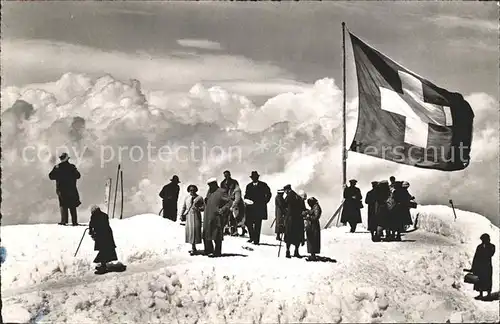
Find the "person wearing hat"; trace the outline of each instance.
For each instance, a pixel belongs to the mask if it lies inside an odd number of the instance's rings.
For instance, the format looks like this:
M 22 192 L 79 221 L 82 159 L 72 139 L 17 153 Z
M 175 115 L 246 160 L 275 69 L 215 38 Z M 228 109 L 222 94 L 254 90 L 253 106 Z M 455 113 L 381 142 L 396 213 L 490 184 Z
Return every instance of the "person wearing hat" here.
M 377 230 L 379 223 L 376 218 L 377 215 L 376 210 L 377 205 L 376 202 L 377 201 L 376 196 L 376 188 L 379 182 L 375 181 L 371 181 L 372 189 L 367 192 L 365 199 L 365 203 L 368 207 L 367 220 L 368 225 L 367 228 L 369 232 L 370 230 L 371 235 L 371 239 L 375 242 L 380 240 Z
M 249 199 L 253 201 L 253 205 L 248 205 L 246 209 L 246 220 L 250 238 L 247 242 L 251 243 L 252 242 L 256 245 L 260 245 L 260 240 L 262 221 L 268 219 L 267 205 L 272 197 L 271 191 L 268 184 L 259 180 L 260 176 L 257 171 L 252 171 L 250 177 L 252 180 L 246 187 L 244 199 Z
M 276 240 L 281 241 L 282 239 L 282 235 L 284 234 L 286 206 L 286 203 L 284 197 L 284 192 L 286 192 L 282 189 L 279 189 L 275 198 L 275 228 Z
M 413 197 L 408 193 L 407 188 L 403 188 L 403 182 L 395 182 L 394 187 L 392 194 L 392 198 L 394 202 L 394 205 L 390 211 L 389 228 L 391 232 L 388 239 L 393 239 L 397 241 L 401 241 L 401 233 L 403 232 L 405 225 L 412 225 L 410 210 L 410 204 Z
M 203 239 L 205 247 L 205 255 L 213 257 L 220 257 L 221 255 L 223 236 L 223 229 L 225 216 L 230 210 L 232 203 L 231 199 L 229 198 L 225 189 L 219 187 L 215 178 L 212 178 L 207 181 L 209 188 L 207 195 L 203 220 Z
M 492 276 L 493 272 L 492 265 L 492 258 L 495 253 L 495 245 L 491 243 L 491 239 L 489 234 L 485 233 L 480 236 L 481 244 L 478 245 L 475 252 L 470 270 L 465 270 L 471 272 L 479 278 L 478 282 L 474 284 L 474 290 L 479 292 L 479 295 L 474 298 L 477 300 L 487 300 L 491 297 L 492 285 Z M 487 293 L 486 297 L 483 296 L 483 292 Z
M 118 260 L 116 252 L 116 245 L 114 239 L 112 230 L 109 223 L 109 217 L 106 213 L 102 212 L 98 206 L 94 205 L 91 208 L 91 215 L 89 225 L 89 234 L 95 242 L 94 249 L 95 251 L 99 251 L 93 262 L 101 264 L 96 267 L 95 274 L 103 274 L 107 272 L 108 268 L 107 263 Z
M 295 248 L 294 257 L 300 258 L 299 249 L 300 245 L 304 242 L 304 222 L 302 214 L 305 210 L 304 200 L 291 188 L 291 185 L 287 185 L 283 188 L 286 194 L 285 203 L 286 203 L 285 226 L 284 240 L 286 244 L 286 258 L 291 258 L 290 249 L 292 244 Z
M 363 208 L 362 201 L 362 195 L 360 189 L 356 187 L 357 180 L 353 179 L 349 180 L 350 186 L 346 187 L 345 188 L 343 193 L 344 201 L 341 218 L 341 221 L 345 226 L 348 222 L 350 225 L 350 232 L 354 233 L 358 224 L 362 222 L 360 209 Z
M 415 201 L 412 201 L 416 198 L 408 192 L 408 189 L 410 185 L 407 181 L 403 181 L 402 184 L 402 188 L 403 198 L 404 196 L 405 209 L 403 213 L 402 225 L 405 230 L 409 228 L 413 223 L 411 216 L 410 209 L 411 208 L 416 208 L 417 205 Z
M 64 153 L 59 156 L 60 163 L 55 166 L 49 174 L 49 180 L 56 180 L 56 192 L 58 197 L 60 209 L 61 219 L 59 225 L 67 225 L 68 221 L 68 210 L 71 215 L 73 227 L 78 225 L 77 216 L 77 207 L 81 205 L 79 194 L 77 188 L 77 180 L 81 178 L 81 175 L 74 164 L 69 163 L 69 157 L 67 153 Z
M 204 209 L 204 200 L 201 196 L 197 194 L 199 188 L 195 185 L 192 184 L 188 186 L 187 191 L 189 195 L 185 200 L 181 212 L 181 220 L 186 221 L 185 232 L 185 243 L 191 244 L 192 248 L 190 252 L 193 256 L 197 251 L 196 244 L 202 244 L 202 232 L 201 228 L 202 224 L 202 216 L 201 214 Z
M 178 200 L 180 189 L 179 185 L 180 181 L 178 176 L 174 175 L 170 180 L 171 182 L 164 186 L 158 195 L 162 198 L 163 212 L 163 218 L 167 218 L 175 222 L 177 221 L 178 203 Z

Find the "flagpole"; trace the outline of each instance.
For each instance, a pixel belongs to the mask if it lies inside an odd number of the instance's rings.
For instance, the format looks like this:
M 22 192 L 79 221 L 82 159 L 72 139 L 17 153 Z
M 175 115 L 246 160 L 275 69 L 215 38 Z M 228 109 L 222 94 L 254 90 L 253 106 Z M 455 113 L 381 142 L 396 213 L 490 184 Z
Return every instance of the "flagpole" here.
M 342 72 L 343 80 L 342 78 L 343 105 L 342 109 L 343 123 L 343 136 L 342 157 L 343 185 L 343 189 L 346 184 L 346 163 L 347 159 L 346 142 L 346 70 L 345 72 L 346 67 L 345 38 L 345 22 L 342 22 Z

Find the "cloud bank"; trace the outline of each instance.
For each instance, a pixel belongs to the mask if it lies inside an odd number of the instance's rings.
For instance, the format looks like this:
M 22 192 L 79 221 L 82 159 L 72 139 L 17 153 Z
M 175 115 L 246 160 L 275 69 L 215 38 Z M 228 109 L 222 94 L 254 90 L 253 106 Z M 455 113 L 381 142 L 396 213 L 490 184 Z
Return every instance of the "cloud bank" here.
M 83 203 L 80 209 L 80 221 L 87 221 L 89 205 L 103 203 L 105 179 L 115 176 L 117 163 L 121 163 L 124 173 L 124 217 L 141 213 L 158 212 L 162 206 L 157 193 L 173 174 L 178 174 L 182 182 L 181 200 L 185 197 L 187 184 L 197 184 L 203 196 L 206 192 L 205 179 L 214 176 L 221 179 L 222 171 L 228 168 L 242 185 L 247 185 L 251 170 L 257 170 L 271 187 L 273 193 L 287 183 L 318 198 L 324 208 L 324 223 L 337 207 L 341 198 L 341 157 L 342 127 L 341 112 L 342 94 L 332 79 L 321 79 L 297 92 L 281 93 L 258 106 L 246 97 L 229 91 L 219 86 L 206 87 L 197 83 L 187 92 L 172 93 L 146 90 L 138 80 L 121 80 L 110 75 L 98 78 L 76 73 L 67 73 L 54 82 L 23 87 L 10 87 L 2 89 L 3 208 L 3 224 L 43 222 L 57 222 L 59 217 L 54 183 L 48 179 L 48 173 L 56 161 L 57 148 L 66 148 L 83 175 L 78 184 Z M 451 197 L 458 208 L 481 213 L 497 224 L 498 134 L 498 105 L 492 97 L 482 92 L 466 96 L 476 115 L 471 165 L 465 170 L 451 173 L 418 169 L 354 153 L 348 153 L 348 178 L 357 178 L 364 196 L 373 179 L 386 179 L 392 174 L 411 183 L 410 191 L 421 204 L 446 204 Z M 356 101 L 348 104 L 347 133 L 349 143 L 354 134 L 357 110 Z M 32 147 L 29 157 L 31 161 L 22 158 L 23 148 Z M 139 147 L 145 155 L 148 147 L 155 148 L 140 159 Z M 41 152 L 39 157 L 33 158 L 33 152 Z M 272 215 L 274 207 L 271 203 L 269 208 Z M 103 161 L 103 147 L 107 156 Z
M 180 45 L 184 47 L 189 47 L 202 49 L 211 50 L 222 50 L 222 47 L 220 43 L 204 39 L 180 39 L 176 42 Z

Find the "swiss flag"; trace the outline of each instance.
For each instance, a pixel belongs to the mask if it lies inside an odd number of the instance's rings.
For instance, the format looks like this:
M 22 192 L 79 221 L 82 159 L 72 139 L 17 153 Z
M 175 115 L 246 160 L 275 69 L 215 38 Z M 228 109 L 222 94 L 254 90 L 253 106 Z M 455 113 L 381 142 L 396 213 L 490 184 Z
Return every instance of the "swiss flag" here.
M 360 40 L 349 32 L 352 44 L 358 81 L 359 109 L 358 123 L 353 142 L 350 147 L 352 151 L 412 166 L 447 171 L 464 170 L 469 165 L 474 115 L 471 107 L 461 94 L 450 92 L 437 86 L 392 60 Z

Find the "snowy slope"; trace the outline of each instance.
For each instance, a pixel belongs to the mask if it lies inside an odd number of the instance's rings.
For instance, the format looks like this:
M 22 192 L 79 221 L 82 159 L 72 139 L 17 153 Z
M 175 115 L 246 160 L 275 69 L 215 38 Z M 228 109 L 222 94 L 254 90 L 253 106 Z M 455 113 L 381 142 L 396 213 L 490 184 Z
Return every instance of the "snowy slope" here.
M 93 323 L 112 322 L 128 323 L 147 322 L 200 323 L 371 322 L 499 322 L 498 301 L 490 303 L 475 301 L 472 286 L 463 284 L 463 268 L 468 268 L 480 235 L 484 232 L 491 234 L 493 244 L 499 240 L 499 231 L 484 216 L 457 210 L 457 218 L 454 222 L 452 210 L 444 206 L 421 206 L 413 214 L 419 214 L 419 230 L 405 235 L 403 242 L 373 243 L 363 228 L 351 235 L 343 226 L 322 231 L 322 254 L 337 262 L 307 262 L 303 259 L 285 259 L 283 248 L 279 259 L 277 241 L 271 236 L 263 236 L 261 246 L 248 245 L 245 238 L 225 238 L 222 252 L 233 255 L 216 259 L 188 255 L 189 245 L 184 243 L 184 227 L 152 214 L 141 215 L 123 220 L 112 220 L 119 259 L 128 265 L 128 271 L 97 276 L 93 274 L 93 241 L 86 235 L 77 257 L 72 257 L 85 228 L 79 227 L 62 227 L 55 225 L 19 225 L 2 227 L 2 241 L 8 251 L 7 261 L 2 268 L 2 290 L 4 321 Z M 498 254 L 494 259 L 494 291 L 499 291 L 498 260 Z

